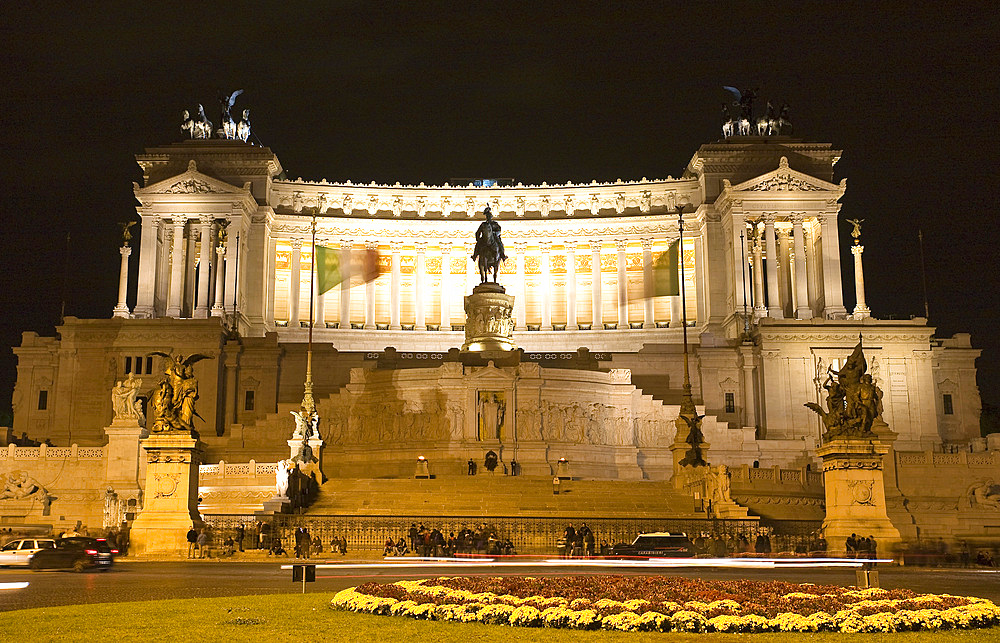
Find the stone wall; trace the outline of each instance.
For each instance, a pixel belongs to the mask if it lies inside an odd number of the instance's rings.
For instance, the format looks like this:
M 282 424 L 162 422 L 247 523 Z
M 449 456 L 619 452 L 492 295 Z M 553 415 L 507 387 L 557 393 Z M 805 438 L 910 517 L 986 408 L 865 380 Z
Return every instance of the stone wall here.
M 106 447 L 82 447 L 75 444 L 69 447 L 18 447 L 12 444 L 0 449 L 0 479 L 5 480 L 7 475 L 23 471 L 45 488 L 52 498 L 48 516 L 44 514 L 43 504 L 37 500 L 0 499 L 0 526 L 33 525 L 74 526 L 79 519 L 84 526 L 100 528 L 104 522 L 104 502 L 106 486 Z
M 891 478 L 887 475 L 886 481 L 887 489 L 894 482 L 902 496 L 903 509 L 916 527 L 916 534 L 922 540 L 943 538 L 947 541 L 964 540 L 1000 540 L 1000 486 L 1000 451 L 941 453 L 928 450 L 916 452 L 897 451 L 893 456 Z M 975 497 L 974 486 L 985 484 L 987 488 L 984 493 L 996 504 L 985 503 Z M 893 516 L 894 522 L 900 521 L 900 517 Z

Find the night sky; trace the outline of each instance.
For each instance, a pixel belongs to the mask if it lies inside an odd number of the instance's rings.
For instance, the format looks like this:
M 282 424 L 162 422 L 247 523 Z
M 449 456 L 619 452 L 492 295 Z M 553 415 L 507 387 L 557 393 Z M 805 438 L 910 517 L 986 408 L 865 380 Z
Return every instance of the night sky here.
M 0 423 L 7 422 L 16 364 L 11 350 L 24 330 L 53 334 L 65 281 L 66 315 L 109 318 L 118 293 L 119 222 L 135 215 L 131 182 L 142 178 L 133 156 L 145 147 L 181 140 L 180 112 L 203 103 L 217 125 L 219 92 L 243 88 L 237 107 L 251 107 L 254 134 L 278 155 L 290 178 L 435 184 L 455 177 L 500 176 L 528 183 L 677 177 L 700 144 L 718 140 L 722 86 L 758 87 L 762 98 L 790 105 L 796 135 L 844 149 L 835 179 L 849 178 L 841 219 L 862 217 L 868 303 L 877 318 L 923 315 L 917 230 L 924 232 L 930 318 L 940 337 L 967 331 L 980 349 L 979 382 L 984 403 L 1000 404 L 1000 336 L 996 324 L 1000 288 L 997 215 L 1000 111 L 998 21 L 994 3 L 865 3 L 852 11 L 847 3 L 743 3 L 724 9 L 722 3 L 630 4 L 500 4 L 408 5 L 341 2 L 265 13 L 233 3 L 199 3 L 176 11 L 150 10 L 143 3 L 94 5 L 78 13 L 6 3 L 0 11 L 2 86 L 0 137 L 3 236 L 0 257 Z M 841 224 L 846 306 L 855 304 L 847 223 Z M 138 262 L 132 255 L 132 290 Z

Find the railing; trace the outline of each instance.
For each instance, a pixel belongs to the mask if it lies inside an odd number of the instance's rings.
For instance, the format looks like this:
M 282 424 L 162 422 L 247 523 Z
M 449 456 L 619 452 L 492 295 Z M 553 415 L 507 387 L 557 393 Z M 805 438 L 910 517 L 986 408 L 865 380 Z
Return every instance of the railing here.
M 992 466 L 1000 464 L 1000 452 L 995 451 L 977 452 L 960 451 L 951 453 L 943 453 L 928 450 L 917 452 L 896 452 L 896 463 L 901 466 L 911 465 L 934 466 Z
M 209 478 L 227 478 L 274 477 L 276 470 L 276 463 L 258 463 L 251 459 L 248 463 L 228 463 L 221 461 L 217 464 L 202 464 L 199 468 L 199 478 L 203 481 Z
M 460 516 L 335 516 L 279 515 L 267 519 L 287 550 L 294 542 L 294 529 L 305 526 L 312 537 L 319 537 L 325 549 L 334 536 L 347 539 L 349 551 L 382 551 L 387 538 L 395 540 L 405 537 L 411 525 L 424 525 L 429 529 L 438 528 L 446 537 L 467 527 L 473 529 L 481 525 L 494 530 L 499 539 L 510 538 L 519 553 L 555 553 L 557 542 L 570 522 L 579 527 L 583 522 L 561 518 L 508 516 L 504 517 Z M 605 541 L 610 544 L 632 541 L 637 534 L 661 531 L 686 533 L 692 536 L 702 533 L 727 534 L 731 536 L 745 535 L 752 541 L 762 521 L 748 520 L 594 518 L 585 521 L 592 530 L 598 545 Z M 767 524 L 772 530 L 772 551 L 797 551 L 805 546 L 822 523 L 816 521 L 779 521 Z M 203 520 L 219 534 L 232 535 L 238 525 L 252 524 L 258 520 L 250 515 L 205 515 Z
M 0 460 L 28 460 L 51 459 L 100 459 L 105 457 L 105 447 L 81 447 L 75 444 L 68 447 L 52 447 L 43 444 L 37 447 L 20 447 L 10 443 L 5 447 L 0 447 Z
M 803 469 L 782 469 L 777 466 L 762 468 L 753 468 L 746 465 L 729 467 L 731 478 L 734 482 L 753 483 L 760 482 L 801 486 L 823 486 L 823 481 L 822 473 L 810 471 Z

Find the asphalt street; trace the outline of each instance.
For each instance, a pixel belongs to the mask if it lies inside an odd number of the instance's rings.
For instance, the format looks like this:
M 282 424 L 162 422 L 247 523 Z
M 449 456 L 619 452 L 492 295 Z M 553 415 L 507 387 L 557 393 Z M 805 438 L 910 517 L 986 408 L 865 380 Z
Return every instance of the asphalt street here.
M 240 595 L 301 592 L 301 584 L 291 582 L 291 571 L 279 569 L 281 565 L 296 561 L 282 560 L 272 562 L 226 562 L 216 561 L 176 562 L 120 562 L 108 572 L 32 571 L 25 569 L 0 569 L 0 584 L 29 581 L 27 589 L 0 590 L 0 611 L 59 605 L 133 601 L 179 598 L 236 596 Z M 528 567 L 498 570 L 479 566 L 451 568 L 447 570 L 415 567 L 406 569 L 318 569 L 316 582 L 308 584 L 306 592 L 335 591 L 370 581 L 391 582 L 399 579 L 471 574 L 540 576 L 596 573 L 659 574 L 724 580 L 742 578 L 845 585 L 855 584 L 855 572 L 849 569 L 812 569 L 766 570 L 731 569 L 668 570 L 661 572 L 607 569 L 594 570 L 545 567 Z M 886 567 L 880 571 L 881 586 L 887 588 L 903 587 L 922 592 L 982 596 L 1000 603 L 1000 572 L 946 568 Z

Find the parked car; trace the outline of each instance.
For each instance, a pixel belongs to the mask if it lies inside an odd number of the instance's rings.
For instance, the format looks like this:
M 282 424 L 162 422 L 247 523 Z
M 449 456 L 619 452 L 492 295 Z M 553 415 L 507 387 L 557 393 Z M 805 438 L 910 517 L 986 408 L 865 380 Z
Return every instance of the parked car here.
M 10 542 L 4 545 L 0 550 L 0 566 L 28 566 L 30 560 L 35 553 L 42 549 L 51 549 L 55 547 L 55 539 L 22 539 Z
M 114 554 L 118 552 L 110 547 L 105 539 L 100 539 L 84 537 L 69 537 L 55 541 L 55 548 L 39 550 L 30 560 L 29 566 L 32 570 L 55 569 L 72 569 L 79 573 L 91 568 L 95 568 L 105 571 L 113 565 Z
M 695 553 L 692 543 L 684 533 L 655 532 L 653 533 L 639 534 L 631 544 L 620 543 L 615 545 L 610 555 L 618 557 L 692 557 Z

